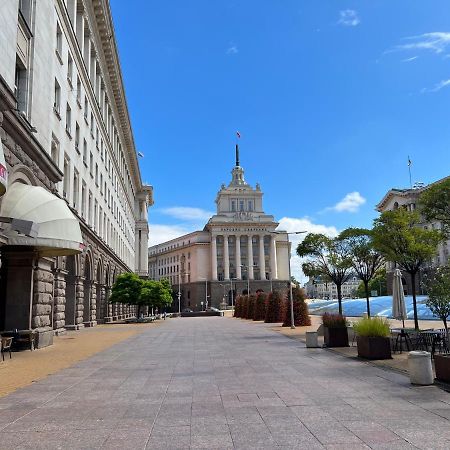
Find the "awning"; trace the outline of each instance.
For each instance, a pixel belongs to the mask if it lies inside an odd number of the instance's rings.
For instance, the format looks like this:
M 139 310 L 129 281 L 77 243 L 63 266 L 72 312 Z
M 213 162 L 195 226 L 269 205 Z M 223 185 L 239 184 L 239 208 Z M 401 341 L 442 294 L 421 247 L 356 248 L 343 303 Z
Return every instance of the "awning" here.
M 1 196 L 6 192 L 7 184 L 7 172 L 5 159 L 1 139 L 0 140 L 0 196 Z
M 31 186 L 16 182 L 9 186 L 7 192 L 2 199 L 0 211 L 0 216 L 9 217 L 33 222 L 38 225 L 37 237 L 28 237 L 20 234 L 10 229 L 5 229 L 5 234 L 8 238 L 8 245 L 27 246 L 33 247 L 43 256 L 60 256 L 80 253 L 83 247 L 80 227 L 77 219 L 71 211 L 65 201 L 60 199 L 42 187 Z

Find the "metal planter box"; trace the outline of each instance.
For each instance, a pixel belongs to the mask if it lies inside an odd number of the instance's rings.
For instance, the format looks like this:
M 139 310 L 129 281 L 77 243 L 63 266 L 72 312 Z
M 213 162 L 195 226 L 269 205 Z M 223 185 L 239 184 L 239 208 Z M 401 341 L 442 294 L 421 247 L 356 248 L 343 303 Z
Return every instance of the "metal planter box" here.
M 390 359 L 392 358 L 391 353 L 391 345 L 389 337 L 377 337 L 357 336 L 357 342 L 358 356 L 364 358 L 373 360 Z
M 347 327 L 338 328 L 334 328 L 324 327 L 324 342 L 326 347 L 349 347 L 348 334 Z
M 435 370 L 436 374 L 436 379 L 445 382 L 450 383 L 450 355 L 441 355 L 435 354 L 434 357 Z

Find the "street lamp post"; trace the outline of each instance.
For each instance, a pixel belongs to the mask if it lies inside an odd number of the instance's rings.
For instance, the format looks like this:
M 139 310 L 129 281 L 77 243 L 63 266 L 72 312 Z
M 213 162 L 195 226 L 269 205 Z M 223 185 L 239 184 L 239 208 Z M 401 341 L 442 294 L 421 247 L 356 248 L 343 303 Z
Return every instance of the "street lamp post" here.
M 301 234 L 307 233 L 307 231 L 288 232 L 286 231 L 271 231 L 271 233 L 276 234 L 285 234 L 287 237 L 289 257 L 288 259 L 289 275 L 289 287 L 290 305 L 291 325 L 291 329 L 295 329 L 294 309 L 293 306 L 293 296 L 291 276 L 291 259 L 290 244 L 289 235 L 294 234 L 296 235 Z
M 233 313 L 234 311 L 234 297 L 233 284 L 233 280 L 239 280 L 236 278 L 230 278 L 231 296 L 231 306 Z M 234 316 L 234 313 L 233 314 Z
M 246 268 L 247 272 L 247 295 L 250 295 L 250 286 L 249 271 L 249 267 L 257 268 L 258 266 L 255 264 L 252 266 L 245 265 L 241 264 L 240 267 L 245 268 Z
M 180 318 L 181 316 L 181 277 L 182 275 L 179 271 L 178 276 L 178 291 L 177 295 L 178 299 L 178 312 Z M 183 275 L 188 275 L 188 273 L 183 273 Z
M 199 278 L 199 280 L 204 280 L 205 282 L 205 312 L 208 307 L 208 302 L 207 285 L 208 281 L 207 278 Z

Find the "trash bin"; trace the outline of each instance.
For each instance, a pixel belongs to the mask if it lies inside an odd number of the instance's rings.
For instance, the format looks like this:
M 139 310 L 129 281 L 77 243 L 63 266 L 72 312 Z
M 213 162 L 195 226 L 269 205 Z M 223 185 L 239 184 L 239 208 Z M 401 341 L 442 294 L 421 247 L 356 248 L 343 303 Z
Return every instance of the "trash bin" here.
M 309 348 L 317 348 L 319 347 L 318 342 L 318 333 L 316 332 L 306 332 L 306 347 Z
M 410 383 L 418 385 L 430 385 L 434 382 L 431 359 L 431 353 L 424 351 L 411 351 L 408 355 L 408 369 L 410 377 Z

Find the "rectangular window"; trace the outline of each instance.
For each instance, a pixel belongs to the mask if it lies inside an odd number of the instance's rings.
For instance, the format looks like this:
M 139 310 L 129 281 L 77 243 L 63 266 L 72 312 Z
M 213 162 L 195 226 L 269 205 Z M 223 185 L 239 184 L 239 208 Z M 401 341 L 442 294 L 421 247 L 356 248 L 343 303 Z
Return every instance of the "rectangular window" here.
M 91 225 L 92 225 L 92 209 L 93 199 L 91 191 L 89 191 L 88 200 L 88 224 Z
M 15 85 L 14 89 L 15 97 L 17 101 L 17 107 L 19 111 L 23 113 L 28 117 L 28 71 L 18 56 L 16 59 L 15 78 Z
M 87 143 L 86 139 L 83 139 L 83 162 L 86 167 L 87 167 L 87 154 L 88 152 L 87 147 Z
M 249 211 L 253 211 L 253 203 L 250 199 L 248 202 L 248 209 Z
M 231 210 L 232 212 L 236 211 L 236 203 L 233 199 L 231 202 Z
M 96 162 L 95 167 L 95 182 L 98 187 L 99 182 L 98 184 L 98 165 Z
M 55 50 L 59 60 L 61 64 L 63 63 L 62 60 L 62 32 L 59 23 L 57 23 L 56 34 L 56 46 Z
M 81 216 L 84 218 L 86 218 L 86 185 L 84 181 L 82 182 L 81 199 Z
M 85 94 L 84 105 L 84 118 L 87 123 L 88 121 L 88 100 Z
M 77 74 L 77 82 L 76 99 L 79 106 L 80 108 L 81 106 L 81 82 Z
M 80 153 L 79 145 L 80 135 L 80 128 L 77 122 L 76 121 L 75 136 L 75 148 L 78 153 Z
M 94 166 L 93 159 L 93 154 L 91 151 L 90 153 L 89 165 L 90 173 L 91 177 L 93 177 L 93 170 Z
M 78 209 L 79 188 L 79 176 L 77 171 L 74 171 L 73 184 L 73 207 L 76 209 Z
M 244 211 L 244 202 L 245 201 L 241 200 L 239 202 L 239 209 L 240 211 Z
M 51 157 L 56 166 L 60 167 L 59 166 L 59 151 L 60 147 L 59 146 L 59 142 L 55 136 L 53 135 L 52 134 L 51 149 Z
M 66 111 L 66 131 L 70 138 L 71 134 L 71 109 L 68 103 L 67 102 Z
M 64 175 L 63 182 L 63 197 L 68 200 L 70 192 L 70 161 L 67 155 L 65 155 L 64 160 L 64 166 L 63 171 Z
M 91 122 L 90 124 L 90 128 L 91 136 L 94 137 L 94 119 L 93 114 L 91 111 L 90 118 Z
M 73 66 L 73 61 L 71 56 L 69 52 L 68 54 L 67 71 L 67 79 L 69 83 L 70 86 L 72 87 Z
M 55 113 L 57 114 L 58 118 L 60 118 L 60 109 L 61 91 L 60 86 L 57 80 L 55 78 L 54 91 L 54 103 L 53 108 Z

